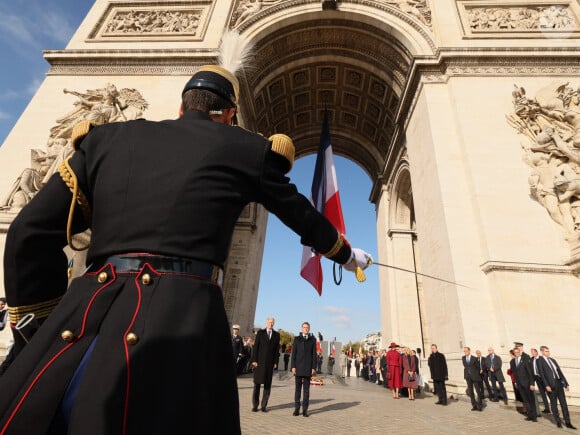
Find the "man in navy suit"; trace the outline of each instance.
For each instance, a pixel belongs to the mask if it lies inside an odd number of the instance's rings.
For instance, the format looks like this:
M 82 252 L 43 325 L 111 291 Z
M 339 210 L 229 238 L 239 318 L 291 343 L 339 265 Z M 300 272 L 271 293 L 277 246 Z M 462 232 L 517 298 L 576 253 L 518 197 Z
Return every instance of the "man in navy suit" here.
M 526 420 L 530 421 L 537 422 L 537 418 L 534 393 L 535 385 L 535 381 L 532 367 L 530 359 L 522 356 L 518 347 L 513 349 L 515 357 L 510 362 L 510 368 L 515 377 L 516 385 L 526 408 L 527 414 Z
M 540 350 L 543 356 L 536 361 L 538 373 L 545 385 L 547 391 L 550 395 L 550 399 L 551 409 L 558 427 L 562 428 L 562 423 L 559 415 L 557 402 L 559 401 L 562 409 L 562 413 L 564 418 L 566 427 L 572 429 L 576 429 L 571 422 L 566 400 L 565 393 L 569 391 L 569 385 L 557 362 L 550 355 L 550 349 L 546 346 L 541 346 Z
M 476 357 L 470 354 L 470 347 L 464 347 L 464 355 L 462 358 L 464 369 L 464 378 L 467 382 L 468 392 L 470 396 L 472 405 L 472 411 L 483 411 L 483 381 L 480 372 L 481 368 Z M 475 399 L 474 388 L 477 394 L 477 400 Z
M 316 338 L 310 332 L 310 324 L 304 321 L 301 326 L 301 331 L 300 335 L 296 336 L 293 343 L 291 357 L 291 368 L 292 372 L 295 377 L 295 409 L 292 415 L 299 416 L 300 400 L 303 390 L 302 403 L 303 416 L 308 417 L 309 396 L 310 382 L 311 378 L 316 372 Z

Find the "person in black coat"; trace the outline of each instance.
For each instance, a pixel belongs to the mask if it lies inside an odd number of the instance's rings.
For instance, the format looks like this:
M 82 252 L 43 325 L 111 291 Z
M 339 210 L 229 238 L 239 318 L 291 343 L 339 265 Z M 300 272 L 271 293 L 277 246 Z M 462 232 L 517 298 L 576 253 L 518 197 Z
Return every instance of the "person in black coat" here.
M 240 433 L 239 403 L 230 332 L 221 289 L 223 273 L 235 225 L 243 209 L 253 201 L 261 204 L 301 237 L 301 242 L 350 270 L 367 267 L 369 255 L 351 245 L 299 192 L 286 175 L 294 162 L 294 145 L 289 137 L 276 134 L 269 139 L 231 124 L 238 106 L 239 83 L 233 73 L 218 65 L 201 66 L 181 91 L 181 117 L 162 121 L 135 120 L 95 126 L 87 119 L 74 127 L 70 140 L 75 151 L 9 225 L 4 252 L 4 276 L 11 328 L 27 314 L 34 314 L 41 325 L 28 344 L 14 333 L 14 362 L 0 379 L 0 434 L 46 434 L 51 427 L 57 433 L 90 434 L 161 434 L 190 432 L 193 421 L 198 433 Z M 79 249 L 86 247 L 71 237 L 90 228 L 86 273 L 68 283 L 68 259 L 63 249 L 68 243 Z
M 486 358 L 486 364 L 491 382 L 492 390 L 492 396 L 491 401 L 496 402 L 500 399 L 497 398 L 500 394 L 506 406 L 508 402 L 507 395 L 504 385 L 505 379 L 502 370 L 502 360 L 500 356 L 495 354 L 494 348 L 490 346 L 488 349 L 488 354 Z M 499 383 L 499 389 L 497 386 Z
M 464 379 L 466 380 L 468 392 L 471 399 L 472 407 L 472 411 L 483 411 L 483 381 L 480 373 L 481 370 L 478 359 L 470 353 L 470 348 L 466 346 L 464 349 L 464 355 L 462 358 L 464 369 Z M 476 400 L 475 394 L 477 394 L 477 398 Z
M 301 326 L 301 334 L 295 337 L 292 348 L 291 361 L 291 368 L 292 372 L 295 377 L 295 394 L 294 399 L 295 405 L 294 416 L 299 416 L 301 395 L 303 391 L 302 404 L 303 417 L 308 417 L 309 396 L 310 382 L 312 376 L 316 374 L 316 364 L 317 360 L 316 347 L 316 338 L 310 332 L 310 323 L 304 322 Z
M 266 322 L 266 328 L 262 329 L 257 332 L 251 358 L 253 368 L 253 376 L 254 386 L 252 400 L 252 411 L 257 413 L 260 393 L 260 385 L 263 384 L 264 388 L 261 405 L 262 412 L 267 412 L 267 406 L 271 389 L 273 370 L 277 368 L 279 353 L 280 334 L 273 329 L 275 321 L 274 317 L 269 317 Z
M 233 352 L 234 362 L 236 366 L 236 371 L 237 375 L 241 375 L 242 371 L 244 359 L 244 345 L 242 337 L 239 335 L 239 331 L 240 327 L 236 323 L 232 327 L 232 348 Z
M 547 391 L 550 395 L 550 402 L 552 413 L 556 421 L 558 427 L 562 427 L 562 425 L 558 410 L 558 402 L 559 400 L 566 427 L 576 429 L 571 422 L 566 399 L 565 392 L 569 392 L 569 385 L 559 365 L 555 359 L 551 358 L 550 349 L 546 346 L 541 346 L 542 357 L 537 358 L 537 366 L 538 372 L 543 381 Z
M 516 386 L 521 396 L 526 409 L 527 416 L 526 420 L 536 422 L 537 418 L 534 393 L 535 387 L 535 382 L 531 360 L 520 354 L 520 349 L 516 347 L 514 351 L 515 358 L 510 361 L 510 368 L 515 378 Z
M 431 349 L 431 353 L 428 359 L 428 365 L 430 369 L 430 374 L 434 384 L 434 390 L 438 397 L 436 404 L 447 406 L 447 398 L 445 382 L 448 380 L 448 370 L 445 356 L 439 352 L 436 344 L 432 344 Z

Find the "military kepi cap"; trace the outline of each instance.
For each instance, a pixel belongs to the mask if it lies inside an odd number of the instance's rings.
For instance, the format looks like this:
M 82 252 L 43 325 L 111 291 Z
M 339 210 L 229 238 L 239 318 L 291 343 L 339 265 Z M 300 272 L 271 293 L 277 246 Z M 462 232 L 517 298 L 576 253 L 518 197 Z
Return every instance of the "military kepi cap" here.
M 182 96 L 187 91 L 191 89 L 203 89 L 215 93 L 231 103 L 236 107 L 239 93 L 239 83 L 234 74 L 222 67 L 215 65 L 204 65 L 196 72 L 186 84 L 182 92 Z
M 517 346 L 523 346 L 523 343 L 519 342 L 514 342 L 514 345 Z
M 234 324 L 232 327 L 232 329 L 240 329 L 240 326 L 238 324 Z

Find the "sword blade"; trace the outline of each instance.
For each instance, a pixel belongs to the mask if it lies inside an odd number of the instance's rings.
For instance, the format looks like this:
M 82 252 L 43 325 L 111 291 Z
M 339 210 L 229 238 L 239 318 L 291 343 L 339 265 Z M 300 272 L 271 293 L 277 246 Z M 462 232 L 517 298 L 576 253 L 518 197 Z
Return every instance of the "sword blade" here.
M 444 282 L 462 287 L 467 288 L 473 289 L 473 287 L 468 286 L 452 281 L 447 280 L 437 277 L 430 275 L 417 272 L 412 270 L 399 267 L 391 265 L 380 263 L 374 261 L 371 263 L 378 266 L 385 267 L 405 272 L 410 273 L 439 281 Z

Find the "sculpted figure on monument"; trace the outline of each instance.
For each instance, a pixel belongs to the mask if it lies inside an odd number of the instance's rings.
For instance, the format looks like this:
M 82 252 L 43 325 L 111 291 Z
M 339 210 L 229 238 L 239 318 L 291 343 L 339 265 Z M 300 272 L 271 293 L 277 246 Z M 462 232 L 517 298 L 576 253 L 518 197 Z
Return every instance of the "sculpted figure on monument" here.
M 395 5 L 405 13 L 411 15 L 416 18 L 425 25 L 430 26 L 430 11 L 428 6 L 426 0 L 386 0 L 386 3 L 393 4 Z
M 498 7 L 494 8 L 484 7 L 474 7 L 467 9 L 467 14 L 471 30 L 496 32 L 502 31 L 549 30 L 565 30 L 575 28 L 576 24 L 573 14 L 567 6 L 557 6 L 541 7 L 532 6 L 528 7 Z
M 79 99 L 73 104 L 77 107 L 64 117 L 57 119 L 57 125 L 51 128 L 45 151 L 38 149 L 33 149 L 31 153 L 31 167 L 24 169 L 20 175 L 13 184 L 10 190 L 0 205 L 0 211 L 17 211 L 27 204 L 57 170 L 59 164 L 69 156 L 73 151 L 70 139 L 74 125 L 83 120 L 88 120 L 98 125 L 113 122 L 130 120 L 139 118 L 149 105 L 137 90 L 125 88 L 118 91 L 115 85 L 107 84 L 105 88 L 90 90 L 84 93 L 63 89 L 65 93 L 74 95 Z
M 249 18 L 256 14 L 260 11 L 282 1 L 283 0 L 240 0 L 236 9 L 232 15 L 231 22 L 231 28 L 235 28 L 237 27 Z
M 545 153 L 533 153 L 530 157 L 530 161 L 534 166 L 528 179 L 532 196 L 541 204 L 545 207 L 550 216 L 553 220 L 564 228 L 567 233 L 573 234 L 574 230 L 574 223 L 570 208 L 565 203 L 561 203 L 556 192 L 555 178 L 560 175 L 560 162 L 556 159 L 550 159 Z
M 521 142 L 525 152 L 524 160 L 532 168 L 529 178 L 529 182 L 532 196 L 545 208 L 552 219 L 564 228 L 567 240 L 578 239 L 580 234 L 580 91 L 569 86 L 569 82 L 558 81 L 541 88 L 533 99 L 527 96 L 524 88 L 516 86 L 512 94 L 513 98 L 514 112 L 507 116 L 508 123 L 518 130 L 526 138 Z
M 104 33 L 111 34 L 136 34 L 159 33 L 191 33 L 195 34 L 199 25 L 200 15 L 200 11 L 180 10 L 143 10 L 138 12 L 134 10 L 119 12 L 111 18 L 105 27 Z

